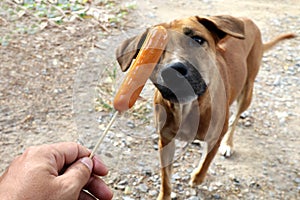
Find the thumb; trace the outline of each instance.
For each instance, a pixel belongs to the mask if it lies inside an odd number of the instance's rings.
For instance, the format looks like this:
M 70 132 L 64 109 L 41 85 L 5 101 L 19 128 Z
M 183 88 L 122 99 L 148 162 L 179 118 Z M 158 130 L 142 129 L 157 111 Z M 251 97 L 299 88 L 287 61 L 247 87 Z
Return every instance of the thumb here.
M 70 166 L 68 168 L 63 175 L 61 175 L 62 180 L 67 186 L 69 190 L 70 188 L 70 194 L 79 194 L 82 189 L 88 182 L 90 178 L 93 167 L 93 162 L 91 158 L 85 157 L 79 160 Z

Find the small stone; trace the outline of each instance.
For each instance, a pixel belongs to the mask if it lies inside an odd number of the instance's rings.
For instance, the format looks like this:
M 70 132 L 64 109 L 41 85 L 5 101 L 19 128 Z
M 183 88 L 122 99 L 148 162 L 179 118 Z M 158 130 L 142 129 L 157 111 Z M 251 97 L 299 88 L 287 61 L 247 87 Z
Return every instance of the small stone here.
M 158 192 L 155 190 L 150 190 L 148 194 L 150 195 L 148 196 L 155 197 L 158 195 Z
M 142 161 L 138 161 L 137 164 L 140 166 L 146 166 L 147 164 L 146 163 Z
M 140 184 L 138 187 L 138 191 L 139 190 L 144 193 L 148 192 L 148 186 L 144 184 Z
M 192 196 L 187 199 L 188 200 L 200 200 L 199 197 L 195 196 Z
M 58 65 L 58 60 L 56 59 L 55 58 L 52 62 L 54 66 Z
M 152 12 L 148 12 L 150 13 L 146 14 L 146 16 L 152 19 L 156 18 L 157 16 Z
M 235 184 L 240 184 L 240 181 L 236 178 L 234 178 L 232 179 Z
M 257 183 L 254 181 L 252 181 L 249 185 L 249 187 L 259 189 L 261 186 Z
M 263 171 L 263 175 L 267 176 L 268 175 L 269 175 L 268 171 Z
M 171 198 L 172 200 L 176 200 L 177 198 L 177 194 L 173 192 L 171 194 Z
M 190 176 L 188 175 L 184 176 L 181 178 L 182 181 L 187 182 L 190 180 Z
M 143 168 L 142 173 L 147 176 L 152 176 L 152 170 L 150 169 L 144 169 Z
M 192 196 L 196 196 L 197 195 L 197 191 L 195 189 L 191 189 L 190 192 L 191 197 Z
M 208 190 L 208 188 L 205 184 L 204 186 L 202 186 L 203 191 L 204 190 Z
M 218 187 L 214 185 L 210 185 L 208 189 L 209 192 L 212 192 L 217 190 L 218 188 Z
M 155 175 L 149 178 L 151 178 L 151 180 L 153 180 L 155 182 L 159 180 L 160 176 L 156 174 L 157 175 Z
M 296 178 L 295 177 L 294 182 L 300 184 L 300 178 Z
M 223 183 L 221 182 L 217 182 L 214 184 L 218 187 L 222 187 L 223 185 Z
M 281 118 L 280 120 L 279 118 L 279 123 L 282 127 L 283 126 L 286 124 L 286 119 L 285 118 Z
M 281 76 L 277 76 L 274 81 L 273 84 L 275 86 L 280 86 L 281 84 Z
M 175 174 L 173 174 L 172 179 L 177 180 L 181 179 L 180 175 L 177 173 Z
M 209 174 L 212 175 L 217 175 L 217 172 L 215 170 L 211 169 L 209 169 Z
M 191 144 L 201 147 L 201 141 L 199 140 L 195 140 L 191 142 L 193 143 Z
M 125 190 L 125 187 L 127 186 L 121 185 L 116 185 L 115 188 L 117 190 L 123 190 L 121 191 Z
M 115 187 L 115 189 L 120 190 L 125 190 L 126 186 L 128 183 L 129 182 L 125 179 L 126 180 L 121 180 Z
M 53 92 L 56 94 L 58 94 L 63 93 L 63 89 L 57 88 L 56 89 L 55 88 Z
M 159 140 L 159 135 L 156 133 L 155 133 L 150 136 L 153 141 L 153 142 L 157 142 L 158 138 Z M 152 131 L 155 132 L 155 129 Z M 149 129 L 151 128 L 146 128 Z
M 142 181 L 144 178 L 142 175 L 141 177 L 137 179 L 137 181 L 138 183 L 142 183 Z
M 173 168 L 179 167 L 181 165 L 177 162 L 173 163 Z
M 240 116 L 241 119 L 245 119 L 250 116 L 250 115 L 249 111 L 244 111 L 246 112 L 243 112 Z
M 124 200 L 134 200 L 134 199 L 130 197 L 125 196 L 121 198 Z
M 195 189 L 190 189 L 185 192 L 185 196 L 190 197 L 198 196 L 197 195 L 197 193 Z
M 132 129 L 136 127 L 134 123 L 132 121 L 128 121 L 126 124 L 129 128 L 133 128 Z
M 290 115 L 286 112 L 275 112 L 275 113 L 279 119 L 281 118 L 285 118 L 289 116 Z
M 124 192 L 125 195 L 128 195 L 132 193 L 131 188 L 128 186 L 126 186 Z
M 190 174 L 191 173 L 192 173 L 194 169 L 192 168 L 188 168 L 187 167 L 186 172 Z
M 221 199 L 221 196 L 218 194 L 214 194 L 213 197 L 215 199 Z
M 244 124 L 245 127 L 251 127 L 252 125 L 251 121 L 247 120 Z
M 47 69 L 43 69 L 42 71 L 42 75 L 48 75 L 49 74 Z
M 236 179 L 235 175 L 233 174 L 229 174 L 229 176 L 228 176 L 230 180 L 234 181 L 232 180 Z
M 105 156 L 108 158 L 113 158 L 114 156 L 109 152 L 105 152 L 104 155 Z

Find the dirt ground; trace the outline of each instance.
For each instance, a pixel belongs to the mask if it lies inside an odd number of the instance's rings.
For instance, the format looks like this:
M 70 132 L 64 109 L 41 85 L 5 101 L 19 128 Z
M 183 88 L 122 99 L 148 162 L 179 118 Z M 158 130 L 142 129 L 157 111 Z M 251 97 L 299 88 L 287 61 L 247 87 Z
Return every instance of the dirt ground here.
M 22 27 L 29 26 L 31 17 L 26 14 L 18 20 L 10 19 L 2 1 L 0 13 L 0 34 L 1 38 L 0 53 L 0 170 L 1 174 L 14 157 L 24 151 L 28 146 L 63 141 L 77 141 L 90 148 L 94 146 L 99 135 L 103 130 L 111 115 L 111 100 L 120 80 L 124 75 L 120 73 L 114 57 L 114 50 L 120 42 L 154 24 L 192 15 L 207 15 L 228 14 L 236 16 L 245 16 L 254 20 L 261 30 L 264 42 L 282 33 L 293 32 L 300 36 L 300 4 L 298 0 L 273 1 L 247 0 L 243 1 L 231 0 L 189 0 L 169 1 L 147 0 L 134 2 L 126 1 L 113 1 L 120 5 L 133 4 L 135 8 L 118 24 L 111 23 L 103 25 L 89 20 L 78 20 L 60 25 L 47 24 L 41 31 L 25 32 Z M 300 127 L 300 37 L 291 40 L 283 42 L 265 54 L 260 72 L 256 80 L 253 103 L 238 125 L 235 135 L 235 152 L 231 158 L 227 159 L 217 155 L 209 171 L 209 175 L 204 183 L 196 188 L 188 187 L 189 175 L 200 159 L 199 144 L 190 144 L 184 148 L 179 148 L 174 165 L 173 186 L 173 199 L 300 199 L 300 141 L 299 137 Z M 104 179 L 115 191 L 114 199 L 155 199 L 159 191 L 159 163 L 156 143 L 158 138 L 154 128 L 151 99 L 153 87 L 149 82 L 143 93 L 144 100 L 138 102 L 132 110 L 118 118 L 98 152 L 110 168 L 110 174 Z M 179 147 L 184 147 L 186 143 L 179 143 Z

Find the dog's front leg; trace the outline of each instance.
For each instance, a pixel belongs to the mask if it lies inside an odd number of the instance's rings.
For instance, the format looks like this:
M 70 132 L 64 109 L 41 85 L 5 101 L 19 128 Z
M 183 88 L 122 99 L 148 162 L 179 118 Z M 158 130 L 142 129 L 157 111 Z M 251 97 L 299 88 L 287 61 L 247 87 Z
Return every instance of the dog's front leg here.
M 157 199 L 158 200 L 170 200 L 171 198 L 172 184 L 171 186 L 172 167 L 175 150 L 175 141 L 166 139 L 161 136 L 159 141 L 159 145 L 161 169 L 161 186 L 159 195 Z
M 215 156 L 218 150 L 222 139 L 225 133 L 227 132 L 228 128 L 228 116 L 229 110 L 227 110 L 226 113 L 225 121 L 220 135 L 216 133 L 213 134 L 217 134 L 218 138 L 215 140 L 206 141 L 208 142 L 207 150 L 210 152 L 206 152 L 206 154 L 201 156 L 205 156 L 200 160 L 200 162 L 198 166 L 192 173 L 190 183 L 189 181 L 190 186 L 195 187 L 195 186 L 200 184 L 203 182 L 210 164 Z
M 194 187 L 202 183 L 203 183 L 204 180 L 208 169 L 210 164 L 218 150 L 220 142 L 219 140 L 208 154 L 204 155 L 201 155 L 205 157 L 203 158 L 201 158 L 200 163 L 199 163 L 197 168 L 193 171 L 191 175 L 191 179 L 189 183 L 191 187 Z

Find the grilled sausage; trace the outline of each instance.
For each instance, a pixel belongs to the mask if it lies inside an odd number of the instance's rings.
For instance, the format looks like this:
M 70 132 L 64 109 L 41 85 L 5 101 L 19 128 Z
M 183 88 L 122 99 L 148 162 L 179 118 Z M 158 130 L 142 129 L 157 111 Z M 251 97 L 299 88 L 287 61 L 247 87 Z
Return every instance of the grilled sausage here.
M 144 42 L 135 60 L 129 69 L 129 70 L 114 99 L 113 105 L 115 109 L 121 112 L 125 111 L 129 109 L 134 105 L 142 90 L 148 78 L 149 78 L 158 62 L 164 50 L 167 43 L 168 38 L 167 31 L 163 26 L 157 26 L 150 29 Z

